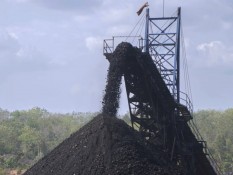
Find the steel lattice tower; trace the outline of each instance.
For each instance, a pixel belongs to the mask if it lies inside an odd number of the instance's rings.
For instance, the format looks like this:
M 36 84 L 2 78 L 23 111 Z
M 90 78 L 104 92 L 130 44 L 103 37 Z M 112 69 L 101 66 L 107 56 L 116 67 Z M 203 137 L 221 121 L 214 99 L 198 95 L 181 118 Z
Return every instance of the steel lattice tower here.
M 138 48 L 142 51 L 142 55 L 136 57 L 127 63 L 127 70 L 123 74 L 125 82 L 126 91 L 127 95 L 132 127 L 138 129 L 145 138 L 154 142 L 156 146 L 164 150 L 170 157 L 172 161 L 179 162 L 181 156 L 185 164 L 186 170 L 185 174 L 190 175 L 194 175 L 198 174 L 202 175 L 207 174 L 215 175 L 215 171 L 221 174 L 213 158 L 209 154 L 207 147 L 196 127 L 192 122 L 193 108 L 192 102 L 187 94 L 181 91 L 180 86 L 181 31 L 181 8 L 179 7 L 175 15 L 171 17 L 159 17 L 155 18 L 150 16 L 149 8 L 146 9 L 145 36 L 140 39 Z M 103 47 L 104 54 L 107 58 L 111 58 L 112 53 L 114 55 L 114 38 L 109 40 L 104 40 Z
M 180 42 L 181 8 L 179 7 L 177 11 L 177 15 L 173 17 L 169 17 L 151 18 L 149 12 L 149 8 L 146 9 L 146 17 L 145 38 L 145 46 L 144 51 L 149 53 L 154 61 L 163 79 L 174 98 L 178 103 L 180 100 Z

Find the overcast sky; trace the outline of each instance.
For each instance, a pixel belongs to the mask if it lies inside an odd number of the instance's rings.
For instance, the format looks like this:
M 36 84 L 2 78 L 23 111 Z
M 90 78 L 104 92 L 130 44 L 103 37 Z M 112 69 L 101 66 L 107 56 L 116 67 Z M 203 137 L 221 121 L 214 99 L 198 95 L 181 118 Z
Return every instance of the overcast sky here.
M 88 112 L 99 111 L 105 85 L 108 63 L 102 54 L 102 39 L 110 38 L 114 35 L 127 35 L 139 19 L 135 12 L 146 1 L 138 0 L 90 0 L 86 1 L 76 0 L 0 0 L 0 108 L 7 109 L 11 111 L 21 109 L 29 109 L 36 106 L 55 112 Z M 181 5 L 182 9 L 182 21 L 186 45 L 186 49 L 190 73 L 190 77 L 195 110 L 204 109 L 225 109 L 233 106 L 233 43 L 233 0 L 166 0 L 165 15 L 170 15 Z M 149 0 L 151 16 L 162 16 L 162 0 Z M 129 109 L 123 92 L 120 113 L 125 113 Z

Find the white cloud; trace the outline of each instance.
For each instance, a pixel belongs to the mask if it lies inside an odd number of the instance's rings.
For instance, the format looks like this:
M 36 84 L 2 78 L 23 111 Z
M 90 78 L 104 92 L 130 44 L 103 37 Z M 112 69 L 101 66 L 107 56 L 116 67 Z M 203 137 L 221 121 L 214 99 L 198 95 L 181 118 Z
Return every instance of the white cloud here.
M 125 25 L 119 25 L 117 26 L 113 26 L 108 28 L 107 33 L 109 36 L 109 37 L 113 35 L 114 36 L 119 36 L 124 35 L 126 36 L 131 32 L 132 28 L 131 26 Z
M 2 30 L 0 32 L 0 55 L 8 53 L 15 53 L 13 54 L 17 53 L 20 48 L 20 47 L 16 34 L 7 32 L 8 31 Z
M 231 65 L 233 62 L 233 47 L 226 46 L 225 44 L 220 41 L 211 41 L 213 42 L 199 44 L 197 47 L 197 49 L 201 55 L 203 59 L 203 63 L 205 63 L 209 66 L 226 65 Z
M 72 95 L 76 95 L 80 93 L 80 85 L 78 84 L 74 84 L 71 88 L 70 92 Z
M 85 15 L 77 15 L 73 17 L 74 21 L 79 23 L 83 23 L 88 21 L 90 18 L 89 16 Z
M 103 42 L 101 38 L 97 37 L 88 37 L 85 39 L 86 47 L 91 51 L 92 51 L 96 49 L 100 50 L 102 46 L 102 42 Z
M 9 36 L 15 39 L 16 40 L 20 39 L 19 38 L 16 33 L 12 32 L 8 32 Z
M 228 30 L 230 30 L 232 27 L 232 23 L 224 21 L 223 20 L 222 25 L 223 29 Z
M 70 10 L 74 11 L 74 10 L 78 13 L 82 14 L 86 14 L 89 13 L 94 10 L 98 7 L 102 5 L 103 1 L 104 0 L 90 0 L 86 1 L 74 0 L 65 1 L 67 0 L 17 0 L 15 1 L 30 2 L 35 3 L 48 8 L 52 9 L 70 11 Z
M 39 89 L 41 85 L 33 84 L 35 77 L 42 77 L 47 78 L 40 83 L 44 85 L 44 91 L 50 89 L 51 91 L 44 96 L 40 104 L 67 111 L 72 108 L 81 107 L 86 110 L 91 110 L 89 104 L 93 102 L 93 107 L 97 106 L 102 96 L 102 90 L 104 86 L 108 63 L 102 55 L 102 40 L 117 35 L 127 35 L 132 29 L 140 18 L 136 15 L 136 11 L 144 3 L 140 0 L 131 1 L 93 0 L 84 1 L 78 0 L 0 0 L 0 6 L 9 13 L 0 17 L 0 26 L 6 33 L 0 31 L 0 78 L 9 79 L 9 75 L 12 76 L 11 83 L 7 82 L 5 88 L 0 95 L 9 100 L 2 101 L 1 106 L 9 106 L 9 108 L 16 109 L 18 104 L 25 106 L 37 103 L 42 96 L 43 91 Z M 216 92 L 218 90 L 215 85 L 208 86 L 209 75 L 215 80 L 226 79 L 231 80 L 233 67 L 232 58 L 233 49 L 232 45 L 233 35 L 229 35 L 233 25 L 232 19 L 233 11 L 233 0 L 207 0 L 204 2 L 200 0 L 193 0 L 181 2 L 180 0 L 175 0 L 170 2 L 165 9 L 165 15 L 172 15 L 179 5 L 182 6 L 182 22 L 185 34 L 185 38 L 188 61 L 192 63 L 190 67 L 192 74 L 197 80 L 193 89 L 196 93 L 195 97 L 199 97 L 198 103 L 204 99 L 207 101 L 199 106 L 204 109 L 208 103 L 212 103 L 207 96 L 203 96 L 198 93 L 206 87 L 206 91 L 212 90 Z M 35 91 L 40 90 L 32 96 L 27 92 L 23 95 L 28 97 L 31 101 L 22 100 L 14 101 L 15 97 L 22 92 L 12 87 L 18 86 L 14 83 L 22 84 Z M 149 0 L 151 17 L 162 16 L 162 1 Z M 225 90 L 223 94 L 226 92 L 226 96 L 233 99 Z M 223 107 L 227 105 L 226 103 L 221 103 Z M 29 80 L 25 77 L 32 75 Z M 20 72 L 23 76 L 17 76 Z M 94 103 L 93 96 L 96 96 Z M 56 79 L 55 84 L 52 80 Z M 216 104 L 220 105 L 217 100 Z
M 10 2 L 23 3 L 30 2 L 32 0 L 8 0 L 6 1 Z
M 126 17 L 129 17 L 132 13 L 133 10 L 131 9 L 134 7 L 130 6 L 132 7 L 116 8 L 108 8 L 102 11 L 101 12 L 102 19 L 104 22 L 115 23 L 113 24 L 119 23 L 126 22 L 128 18 Z M 135 14 L 136 16 L 136 13 Z
M 10 74 L 17 74 L 20 72 L 24 72 L 42 70 L 48 69 L 48 67 L 53 64 L 50 64 L 51 59 L 50 59 L 36 47 L 32 45 L 24 45 L 20 43 L 20 39 L 16 33 L 12 31 L 2 30 L 0 30 L 0 66 L 1 74 L 7 77 L 7 75 L 10 71 Z

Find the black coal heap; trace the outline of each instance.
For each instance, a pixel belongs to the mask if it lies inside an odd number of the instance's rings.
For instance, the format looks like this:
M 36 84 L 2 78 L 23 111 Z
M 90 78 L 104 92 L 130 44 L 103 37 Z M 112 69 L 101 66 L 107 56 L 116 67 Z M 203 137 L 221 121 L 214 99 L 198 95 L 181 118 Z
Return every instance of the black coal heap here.
M 173 174 L 174 175 L 182 174 L 177 165 L 172 164 L 164 152 L 151 143 L 145 140 L 138 132 L 134 130 L 121 120 L 116 118 L 117 110 L 119 106 L 120 88 L 122 73 L 123 72 L 125 59 L 130 56 L 138 52 L 129 43 L 121 43 L 116 49 L 109 59 L 110 62 L 105 93 L 103 100 L 102 114 L 97 116 L 78 131 L 72 134 L 69 138 L 65 140 L 47 155 L 27 171 L 24 175 L 169 175 Z

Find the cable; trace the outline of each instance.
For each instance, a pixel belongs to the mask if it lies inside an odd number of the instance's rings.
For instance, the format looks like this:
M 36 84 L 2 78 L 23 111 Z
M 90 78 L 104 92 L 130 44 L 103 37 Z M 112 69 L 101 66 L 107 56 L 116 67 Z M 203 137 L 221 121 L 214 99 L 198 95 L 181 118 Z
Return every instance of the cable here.
M 137 32 L 136 32 L 135 36 L 137 36 L 139 32 L 139 35 L 141 35 L 140 31 L 141 33 L 143 28 L 143 27 L 145 24 L 144 23 L 146 22 L 146 18 L 144 18 L 141 23 L 141 24 L 138 28 Z M 134 37 L 132 43 L 133 44 L 136 37 Z
M 126 38 L 125 41 L 129 40 L 128 39 L 132 34 L 136 28 L 137 26 L 145 16 L 146 13 L 144 12 L 142 16 L 138 22 L 136 24 L 132 30 Z
M 189 71 L 188 66 L 186 53 L 185 46 L 184 37 L 182 25 L 181 26 L 181 38 L 182 52 L 183 62 L 183 66 L 184 72 L 183 70 L 184 76 L 185 90 L 187 93 L 188 97 L 189 97 L 192 104 L 193 106 L 193 101 L 191 87 L 190 82 Z

